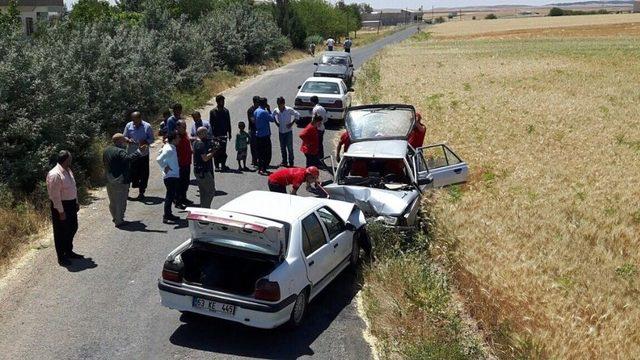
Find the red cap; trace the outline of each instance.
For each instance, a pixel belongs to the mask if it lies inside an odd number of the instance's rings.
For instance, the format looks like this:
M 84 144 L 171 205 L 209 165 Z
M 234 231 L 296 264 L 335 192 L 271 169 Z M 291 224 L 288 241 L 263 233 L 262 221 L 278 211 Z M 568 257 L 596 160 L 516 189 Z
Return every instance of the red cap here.
M 318 168 L 314 166 L 309 166 L 311 167 L 307 167 L 305 173 L 308 175 L 312 175 L 316 177 L 319 177 L 320 174 Z

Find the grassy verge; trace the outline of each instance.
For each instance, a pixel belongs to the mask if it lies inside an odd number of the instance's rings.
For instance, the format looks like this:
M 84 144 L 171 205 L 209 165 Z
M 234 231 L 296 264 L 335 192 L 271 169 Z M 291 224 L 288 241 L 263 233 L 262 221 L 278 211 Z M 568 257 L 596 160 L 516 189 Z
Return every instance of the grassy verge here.
M 432 227 L 429 234 L 429 261 L 441 267 L 496 356 L 503 358 L 639 358 L 640 346 L 637 340 L 640 315 L 637 299 L 640 292 L 640 209 L 638 185 L 640 181 L 640 126 L 637 120 L 640 109 L 638 27 L 596 24 L 605 33 L 585 27 L 558 29 L 541 36 L 539 30 L 519 30 L 515 37 L 499 34 L 450 39 L 445 36 L 423 41 L 416 39 L 388 49 L 378 60 L 380 78 L 376 97 L 379 101 L 413 103 L 422 113 L 428 127 L 426 143 L 445 141 L 471 166 L 468 184 L 435 191 L 428 205 Z M 373 330 L 384 339 L 411 338 L 408 331 L 397 334 L 375 324 L 379 313 L 373 312 Z M 399 285 L 382 282 L 381 289 L 367 294 L 373 304 Z M 401 287 L 406 298 L 411 292 Z M 405 273 L 402 267 L 394 271 Z
M 434 235 L 425 231 L 435 227 L 429 214 L 425 212 L 423 220 L 430 224 L 412 234 L 400 233 L 376 224 L 370 225 L 369 230 L 375 245 L 376 262 L 364 269 L 363 274 L 364 279 L 363 298 L 364 310 L 371 327 L 371 333 L 376 337 L 378 355 L 383 358 L 434 359 L 480 359 L 485 357 L 485 353 L 465 322 L 453 297 L 449 276 L 432 257 L 432 239 Z M 380 66 L 380 57 L 375 57 L 362 67 L 357 85 L 358 103 L 371 103 L 380 102 L 382 96 Z

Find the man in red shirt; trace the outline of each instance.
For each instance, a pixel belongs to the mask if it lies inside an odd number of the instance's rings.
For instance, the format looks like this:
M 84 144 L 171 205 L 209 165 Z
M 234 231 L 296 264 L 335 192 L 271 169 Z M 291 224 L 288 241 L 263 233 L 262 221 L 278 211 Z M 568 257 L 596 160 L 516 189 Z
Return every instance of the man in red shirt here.
M 344 131 L 339 140 L 336 151 L 336 159 L 339 163 L 340 159 L 340 153 L 342 148 L 344 147 L 344 152 L 346 153 L 351 143 L 349 135 L 347 131 Z
M 187 193 L 190 182 L 190 172 L 193 152 L 191 147 L 191 143 L 188 136 L 186 122 L 183 120 L 179 120 L 177 126 L 178 136 L 180 140 L 176 148 L 178 157 L 179 169 L 179 183 L 175 200 L 175 205 L 177 208 L 184 209 L 188 206 L 195 204 L 187 198 Z
M 299 136 L 302 140 L 301 150 L 304 154 L 306 158 L 306 167 L 317 166 L 320 164 L 320 160 L 318 157 L 320 143 L 320 139 L 318 130 L 318 126 L 322 123 L 323 119 L 321 115 L 316 115 L 308 125 L 300 132 Z
M 420 113 L 416 113 L 416 122 L 413 129 L 408 136 L 408 141 L 411 146 L 415 149 L 423 146 L 425 136 L 426 132 L 426 127 L 421 123 L 422 117 Z
M 299 188 L 303 183 L 306 183 L 307 187 L 314 186 L 329 196 L 319 183 L 319 172 L 318 168 L 314 166 L 309 167 L 305 168 L 294 167 L 281 169 L 268 176 L 268 186 L 270 191 L 275 192 L 286 193 L 286 188 L 288 185 L 292 185 L 291 195 L 296 195 Z

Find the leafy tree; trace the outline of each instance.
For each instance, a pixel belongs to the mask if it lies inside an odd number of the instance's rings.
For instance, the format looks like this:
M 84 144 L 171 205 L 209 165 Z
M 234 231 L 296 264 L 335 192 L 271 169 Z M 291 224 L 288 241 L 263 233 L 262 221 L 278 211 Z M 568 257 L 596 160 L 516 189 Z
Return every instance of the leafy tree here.
M 552 7 L 549 12 L 548 16 L 561 16 L 565 15 L 565 11 L 563 9 L 556 7 Z
M 79 0 L 74 6 L 70 15 L 70 20 L 74 23 L 93 23 L 106 21 L 111 19 L 113 11 L 108 1 L 104 0 Z
M 497 19 L 497 16 L 495 14 L 491 13 L 487 15 L 486 14 L 485 19 L 489 20 L 496 19 Z
M 361 14 L 366 13 L 368 14 L 373 12 L 373 8 L 367 3 L 361 3 L 357 5 L 359 9 L 359 13 Z
M 0 31 L 4 33 L 8 33 L 14 29 L 19 28 L 21 24 L 20 13 L 17 7 L 17 0 L 9 0 L 8 3 L 7 11 L 5 12 L 0 11 Z

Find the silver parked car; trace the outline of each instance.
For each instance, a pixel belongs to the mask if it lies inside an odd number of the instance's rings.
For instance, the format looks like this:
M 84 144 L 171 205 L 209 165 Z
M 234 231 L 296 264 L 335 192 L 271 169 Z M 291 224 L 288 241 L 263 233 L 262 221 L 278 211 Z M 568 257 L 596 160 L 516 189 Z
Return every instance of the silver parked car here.
M 415 225 L 422 193 L 429 188 L 439 187 L 466 182 L 468 174 L 468 165 L 445 144 L 434 144 L 415 149 L 408 143 L 407 138 L 414 126 L 416 119 L 415 109 L 412 105 L 389 104 L 353 106 L 346 113 L 345 124 L 351 140 L 351 144 L 339 163 L 333 170 L 334 180 L 325 187 L 331 198 L 355 203 L 367 216 L 382 221 L 388 225 L 400 227 L 411 227 Z

